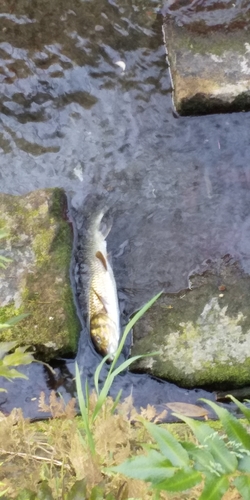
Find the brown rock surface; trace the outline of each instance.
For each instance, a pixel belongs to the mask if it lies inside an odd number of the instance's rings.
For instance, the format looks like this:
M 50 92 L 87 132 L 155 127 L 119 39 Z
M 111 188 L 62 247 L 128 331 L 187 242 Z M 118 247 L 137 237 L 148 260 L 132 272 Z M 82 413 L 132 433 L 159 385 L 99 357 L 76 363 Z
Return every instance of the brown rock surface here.
M 177 111 L 182 115 L 240 111 L 246 111 L 250 109 L 250 46 L 249 41 L 250 19 L 250 5 L 246 6 L 246 2 L 238 2 L 237 6 L 232 2 L 216 2 L 212 0 L 205 0 L 200 6 L 201 2 L 174 2 L 163 11 L 164 17 L 163 29 L 174 90 L 174 101 Z

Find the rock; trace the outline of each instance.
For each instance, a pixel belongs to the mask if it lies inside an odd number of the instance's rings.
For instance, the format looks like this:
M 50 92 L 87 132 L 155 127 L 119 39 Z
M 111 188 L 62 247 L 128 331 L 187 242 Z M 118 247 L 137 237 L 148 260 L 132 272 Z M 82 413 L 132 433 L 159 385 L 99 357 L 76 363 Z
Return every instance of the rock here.
M 245 111 L 250 109 L 250 46 L 249 42 L 250 16 L 250 5 L 244 4 L 240 1 L 241 6 L 231 2 L 225 4 L 212 0 L 197 3 L 197 11 L 194 5 L 189 2 L 181 2 L 177 0 L 163 9 L 164 20 L 163 29 L 174 90 L 174 101 L 177 111 L 182 115 L 192 115 L 223 112 Z
M 229 255 L 215 262 L 207 261 L 202 268 L 191 277 L 192 289 L 188 289 L 176 294 L 164 294 L 134 327 L 134 344 L 131 355 L 143 354 L 158 351 L 159 355 L 151 356 L 140 360 L 132 366 L 137 370 L 144 371 L 186 387 L 203 386 L 226 387 L 236 387 L 250 384 L 250 314 L 249 307 L 250 285 L 250 277 L 243 272 L 237 263 Z
M 38 356 L 48 359 L 57 354 L 63 354 L 75 351 L 80 327 L 75 308 L 71 288 L 69 272 L 72 248 L 72 229 L 66 218 L 67 201 L 64 191 L 60 189 L 47 189 L 32 192 L 24 196 L 14 196 L 0 193 L 0 228 L 6 230 L 9 234 L 5 240 L 0 239 L 1 255 L 13 259 L 4 269 L 0 269 L 1 276 L 0 283 L 0 324 L 21 313 L 29 313 L 28 317 L 24 319 L 11 329 L 0 330 L 0 341 L 17 340 L 22 344 L 35 346 Z

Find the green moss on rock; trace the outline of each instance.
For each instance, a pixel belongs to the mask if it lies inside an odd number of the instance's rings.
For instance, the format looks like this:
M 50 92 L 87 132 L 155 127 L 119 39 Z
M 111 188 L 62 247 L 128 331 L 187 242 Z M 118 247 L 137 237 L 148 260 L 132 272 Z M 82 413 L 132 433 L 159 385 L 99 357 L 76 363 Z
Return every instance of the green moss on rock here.
M 250 384 L 250 319 L 249 308 L 250 278 L 239 271 L 231 262 L 228 267 L 225 266 L 223 278 L 228 285 L 222 294 L 218 288 L 218 276 L 215 269 L 205 275 L 197 288 L 174 295 L 165 295 L 148 311 L 135 327 L 132 355 L 143 354 L 158 351 L 159 355 L 141 359 L 134 366 L 137 370 L 149 372 L 159 377 L 164 378 L 186 387 L 213 385 L 217 387 L 237 387 Z
M 47 189 L 33 192 L 21 197 L 6 195 L 0 195 L 0 226 L 8 229 L 9 235 L 5 242 L 4 254 L 12 258 L 10 265 L 2 272 L 3 276 L 1 281 L 6 285 L 0 288 L 0 317 L 2 321 L 24 312 L 29 313 L 28 317 L 20 322 L 14 329 L 1 331 L 0 340 L 18 339 L 23 344 L 31 344 L 36 346 L 39 353 L 48 358 L 55 355 L 75 351 L 80 327 L 74 304 L 69 274 L 72 246 L 72 232 L 71 227 L 64 215 L 67 204 L 64 191 L 60 189 Z

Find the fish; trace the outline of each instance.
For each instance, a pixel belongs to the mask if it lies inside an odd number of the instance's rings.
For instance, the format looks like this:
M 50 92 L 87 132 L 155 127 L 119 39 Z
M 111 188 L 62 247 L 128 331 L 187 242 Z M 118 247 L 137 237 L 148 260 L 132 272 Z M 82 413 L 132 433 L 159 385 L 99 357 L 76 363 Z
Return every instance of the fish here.
M 120 329 L 120 315 L 116 283 L 109 256 L 107 252 L 107 245 L 106 238 L 111 228 L 107 229 L 106 234 L 100 229 L 101 222 L 104 215 L 105 211 L 101 211 L 94 219 L 89 228 L 88 233 L 87 250 L 89 273 L 88 302 L 88 324 L 91 338 L 98 352 L 104 356 L 109 354 L 109 361 L 113 360 L 117 351 L 119 343 L 121 330 Z

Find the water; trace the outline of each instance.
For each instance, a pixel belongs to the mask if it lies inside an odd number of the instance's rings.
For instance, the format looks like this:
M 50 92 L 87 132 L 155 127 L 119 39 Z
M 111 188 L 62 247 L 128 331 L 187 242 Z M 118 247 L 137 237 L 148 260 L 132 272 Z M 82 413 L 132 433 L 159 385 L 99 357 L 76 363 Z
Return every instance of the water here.
M 189 274 L 208 258 L 217 258 L 230 252 L 239 261 L 245 272 L 250 273 L 249 247 L 250 235 L 250 113 L 177 118 L 172 105 L 171 88 L 161 30 L 161 22 L 157 15 L 160 5 L 152 0 L 122 2 L 118 0 L 103 1 L 57 0 L 21 0 L 17 3 L 2 0 L 0 7 L 0 173 L 1 192 L 21 194 L 39 188 L 59 186 L 66 189 L 78 227 L 82 227 L 81 208 L 89 196 L 101 196 L 111 208 L 114 223 L 108 241 L 122 310 L 127 316 L 161 290 L 175 292 L 187 286 Z M 40 390 L 47 390 L 53 385 L 67 396 L 74 392 L 72 378 L 74 362 L 57 368 L 58 381 L 53 380 L 44 368 L 34 366 L 26 368 L 31 381 L 6 385 L 9 394 L 1 394 L 2 408 L 7 412 L 15 405 L 22 406 L 26 415 L 37 416 L 37 400 Z M 213 398 L 209 393 L 182 390 L 140 375 L 124 374 L 116 383 L 124 388 L 124 394 L 132 391 L 139 404 L 148 402 L 159 404 L 168 399 L 195 402 L 200 394 Z M 91 376 L 99 358 L 94 353 L 86 335 L 82 334 L 78 358 L 84 369 L 84 374 Z M 126 63 L 125 72 L 118 64 L 118 60 Z M 66 390 L 61 383 L 66 376 Z

